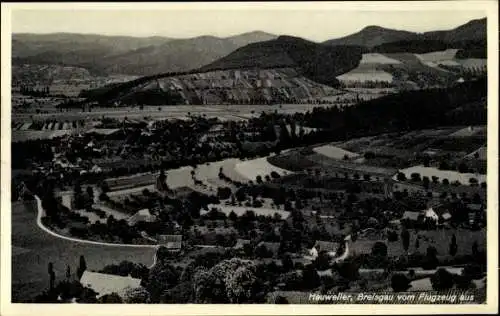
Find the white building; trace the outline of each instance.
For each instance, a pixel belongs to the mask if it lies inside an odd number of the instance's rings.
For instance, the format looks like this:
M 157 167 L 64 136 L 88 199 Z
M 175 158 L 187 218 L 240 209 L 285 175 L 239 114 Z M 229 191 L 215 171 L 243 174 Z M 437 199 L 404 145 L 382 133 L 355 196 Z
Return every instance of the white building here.
M 156 220 L 156 217 L 150 213 L 149 209 L 141 209 L 135 214 L 131 216 L 128 220 L 128 224 L 131 226 L 132 226 L 141 221 L 146 222 L 152 222 Z
M 127 288 L 135 288 L 140 287 L 141 279 L 132 278 L 130 275 L 126 277 L 108 274 L 85 271 L 81 277 L 80 282 L 83 286 L 88 287 L 92 289 L 98 293 L 97 298 L 107 294 L 115 293 L 119 295 L 123 293 Z

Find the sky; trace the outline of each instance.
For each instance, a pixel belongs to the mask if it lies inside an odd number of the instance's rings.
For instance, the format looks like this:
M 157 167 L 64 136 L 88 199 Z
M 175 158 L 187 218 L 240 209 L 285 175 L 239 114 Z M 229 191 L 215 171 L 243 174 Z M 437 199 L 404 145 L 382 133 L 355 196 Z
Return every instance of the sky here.
M 219 9 L 201 10 L 193 7 L 186 9 L 170 8 L 166 7 L 159 10 L 124 10 L 54 9 L 34 10 L 16 9 L 11 12 L 12 33 L 55 33 L 59 32 L 91 34 L 136 36 L 140 37 L 159 36 L 178 38 L 187 38 L 205 35 L 225 37 L 256 30 L 263 31 L 278 35 L 289 35 L 303 37 L 317 42 L 352 34 L 369 25 L 376 25 L 389 28 L 419 32 L 452 29 L 471 20 L 486 17 L 486 11 L 462 10 L 445 11 L 441 10 L 373 11 L 350 11 L 335 9 L 279 9 L 254 9 L 250 10 L 234 9 Z

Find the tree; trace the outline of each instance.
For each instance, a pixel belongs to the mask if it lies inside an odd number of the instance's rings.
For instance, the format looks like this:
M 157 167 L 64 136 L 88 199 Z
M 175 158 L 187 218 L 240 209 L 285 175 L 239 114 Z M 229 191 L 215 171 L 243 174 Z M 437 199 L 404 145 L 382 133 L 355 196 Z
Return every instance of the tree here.
M 82 194 L 82 191 L 80 183 L 78 181 L 76 182 L 75 183 L 74 188 L 74 192 L 75 196 L 78 195 Z
M 289 301 L 284 297 L 280 295 L 278 296 L 277 296 L 275 300 L 275 304 L 289 304 Z
M 427 190 L 428 189 L 430 184 L 430 180 L 429 177 L 425 176 L 422 179 L 423 183 L 423 187 Z
M 268 258 L 272 256 L 272 254 L 267 248 L 264 244 L 257 246 L 255 250 L 255 256 L 258 258 Z
M 50 262 L 48 264 L 49 283 L 49 289 L 52 291 L 54 289 L 55 277 L 55 273 L 53 269 L 53 264 L 54 263 Z
M 176 285 L 180 276 L 178 271 L 173 266 L 169 264 L 164 261 L 160 261 L 150 270 L 146 288 L 149 293 L 151 298 L 151 302 L 159 302 L 162 294 L 165 290 L 172 287 Z
M 217 190 L 217 197 L 221 200 L 229 199 L 231 197 L 232 193 L 231 188 L 227 187 L 218 187 Z
M 431 276 L 431 283 L 434 290 L 439 291 L 447 290 L 452 288 L 454 283 L 453 279 L 453 275 L 445 269 L 441 268 L 436 271 L 436 273 Z
M 478 257 L 477 256 L 479 253 L 478 249 L 478 245 L 477 241 L 474 241 L 473 245 L 472 243 L 472 254 L 474 257 Z
M 118 304 L 123 303 L 123 301 L 121 297 L 116 293 L 112 292 L 114 293 L 104 295 L 102 296 L 98 299 L 98 303 Z
M 389 242 L 394 242 L 398 241 L 398 236 L 397 232 L 396 232 L 392 230 L 391 229 L 388 233 L 387 237 Z
M 273 179 L 277 179 L 281 177 L 280 176 L 276 171 L 272 171 L 270 174 Z
M 330 268 L 330 257 L 327 251 L 319 251 L 319 253 L 317 257 L 314 261 L 314 267 L 318 270 L 325 270 L 329 268 Z
M 291 257 L 289 254 L 285 254 L 282 258 L 281 260 L 283 269 L 286 273 L 287 272 L 292 270 L 294 265 Z
M 398 172 L 397 176 L 397 180 L 400 181 L 405 181 L 406 179 L 406 175 L 404 173 L 400 172 Z
M 412 181 L 418 182 L 421 181 L 421 177 L 419 173 L 412 173 L 411 176 Z
M 442 180 L 442 184 L 445 185 L 449 185 L 449 180 L 445 178 L 445 179 Z
M 467 173 L 469 170 L 468 166 L 463 162 L 461 162 L 458 166 L 458 171 L 461 173 Z
M 302 282 L 304 289 L 306 289 L 310 290 L 315 288 L 319 286 L 321 282 L 320 278 L 313 264 L 309 264 L 304 267 L 303 274 L 303 278 Z
M 373 246 L 371 252 L 372 256 L 379 258 L 383 258 L 387 257 L 387 254 L 388 250 L 386 244 L 382 242 L 376 242 Z
M 229 219 L 234 222 L 236 222 L 238 218 L 238 217 L 234 211 L 231 211 L 229 215 Z
M 233 258 L 232 259 L 224 260 L 214 266 L 209 270 L 199 268 L 193 276 L 194 299 L 195 303 L 249 303 L 256 302 L 259 286 L 259 282 L 256 276 L 256 267 L 252 261 Z
M 161 303 L 180 304 L 191 303 L 193 300 L 192 296 L 193 294 L 193 287 L 191 281 L 187 281 L 181 283 L 170 289 L 166 290 L 163 294 L 161 299 Z
M 391 279 L 391 286 L 394 292 L 404 292 L 407 290 L 411 287 L 410 282 L 410 281 L 404 274 L 398 273 L 399 274 L 394 274 Z
M 455 256 L 457 252 L 457 243 L 456 236 L 457 235 L 453 234 L 450 244 L 449 249 L 449 253 L 451 256 Z
M 67 265 L 66 270 L 66 278 L 68 281 L 71 277 L 71 272 L 70 267 L 71 266 Z
M 146 289 L 142 287 L 139 287 L 135 288 L 129 287 L 124 290 L 123 299 L 124 303 L 131 304 L 135 304 L 140 303 L 138 304 L 149 303 L 150 301 L 150 296 Z
M 79 261 L 79 265 L 77 271 L 78 280 L 79 278 L 80 280 L 83 274 L 86 270 L 87 268 L 85 259 L 83 255 L 81 255 Z
M 371 178 L 369 174 L 364 174 L 363 178 L 364 178 L 365 181 L 370 181 L 370 177 Z
M 94 192 L 92 187 L 90 186 L 88 186 L 86 190 L 86 191 L 88 195 L 91 200 L 92 202 L 94 197 Z
M 410 242 L 410 234 L 408 230 L 404 229 L 401 233 L 401 238 L 403 246 L 406 252 L 408 251 Z
M 263 182 L 262 178 L 259 174 L 258 176 L 257 174 L 256 181 L 258 184 L 262 184 Z
M 437 250 L 434 246 L 430 246 L 428 247 L 427 248 L 426 255 L 422 262 L 422 268 L 423 268 L 427 270 L 435 269 L 436 268 L 438 264 L 437 254 Z

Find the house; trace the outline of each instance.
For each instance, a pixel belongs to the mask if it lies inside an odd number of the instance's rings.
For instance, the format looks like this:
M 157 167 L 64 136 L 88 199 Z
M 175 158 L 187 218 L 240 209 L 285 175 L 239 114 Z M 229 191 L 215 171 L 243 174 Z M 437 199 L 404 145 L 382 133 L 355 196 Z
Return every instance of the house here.
M 424 278 L 415 280 L 410 283 L 411 287 L 407 290 L 411 292 L 416 292 L 433 291 L 433 289 L 430 277 L 428 277 Z
M 102 168 L 97 165 L 93 165 L 93 166 L 90 170 L 90 172 L 95 173 L 100 173 L 102 172 Z
M 471 211 L 475 212 L 479 212 L 483 210 L 483 208 L 482 204 L 472 203 L 470 203 L 465 206 Z
M 339 243 L 326 241 L 316 241 L 315 245 L 311 248 L 309 252 L 311 257 L 316 259 L 321 251 L 325 251 L 327 252 L 329 256 L 333 257 L 336 255 L 337 251 L 339 248 Z
M 244 249 L 244 246 L 251 243 L 251 241 L 247 239 L 238 239 L 234 247 L 233 245 L 233 249 L 237 250 L 242 249 Z
M 80 282 L 83 286 L 88 287 L 92 289 L 98 293 L 97 298 L 107 294 L 116 293 L 119 295 L 124 292 L 128 288 L 137 288 L 141 286 L 141 279 L 137 279 L 130 276 L 125 277 L 121 276 L 85 271 L 81 277 Z
M 441 214 L 441 218 L 445 221 L 449 221 L 452 217 L 452 215 L 447 211 Z
M 439 220 L 439 215 L 434 211 L 432 207 L 423 211 L 425 218 L 433 221 L 436 222 Z
M 402 220 L 413 221 L 418 221 L 421 214 L 420 212 L 406 211 L 403 213 Z
M 150 213 L 149 209 L 143 209 L 141 210 L 140 210 L 129 218 L 128 220 L 128 224 L 131 226 L 135 225 L 136 224 L 141 221 L 146 222 L 154 222 L 156 219 L 156 217 Z
M 278 256 L 280 247 L 280 243 L 278 242 L 260 242 L 257 246 L 256 248 L 263 246 L 270 252 L 272 253 L 272 257 L 276 258 Z
M 182 235 L 158 235 L 157 239 L 158 241 L 158 245 L 167 248 L 168 250 L 175 251 L 180 251 L 182 247 Z

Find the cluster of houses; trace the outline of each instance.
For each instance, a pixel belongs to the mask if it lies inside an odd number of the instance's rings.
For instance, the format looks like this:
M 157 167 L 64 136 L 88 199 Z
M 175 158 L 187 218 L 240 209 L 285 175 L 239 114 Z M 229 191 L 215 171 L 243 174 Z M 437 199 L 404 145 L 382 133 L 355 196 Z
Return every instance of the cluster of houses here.
M 441 206 L 435 207 L 430 207 L 420 211 L 405 211 L 401 219 L 398 219 L 391 221 L 391 224 L 395 224 L 397 225 L 404 224 L 411 227 L 417 224 L 422 224 L 428 222 L 436 225 L 437 226 L 447 226 L 453 217 L 449 209 Z M 468 212 L 468 217 L 469 219 L 468 224 L 473 225 L 477 224 L 476 221 L 477 215 L 486 211 L 483 204 L 470 203 L 466 205 Z

